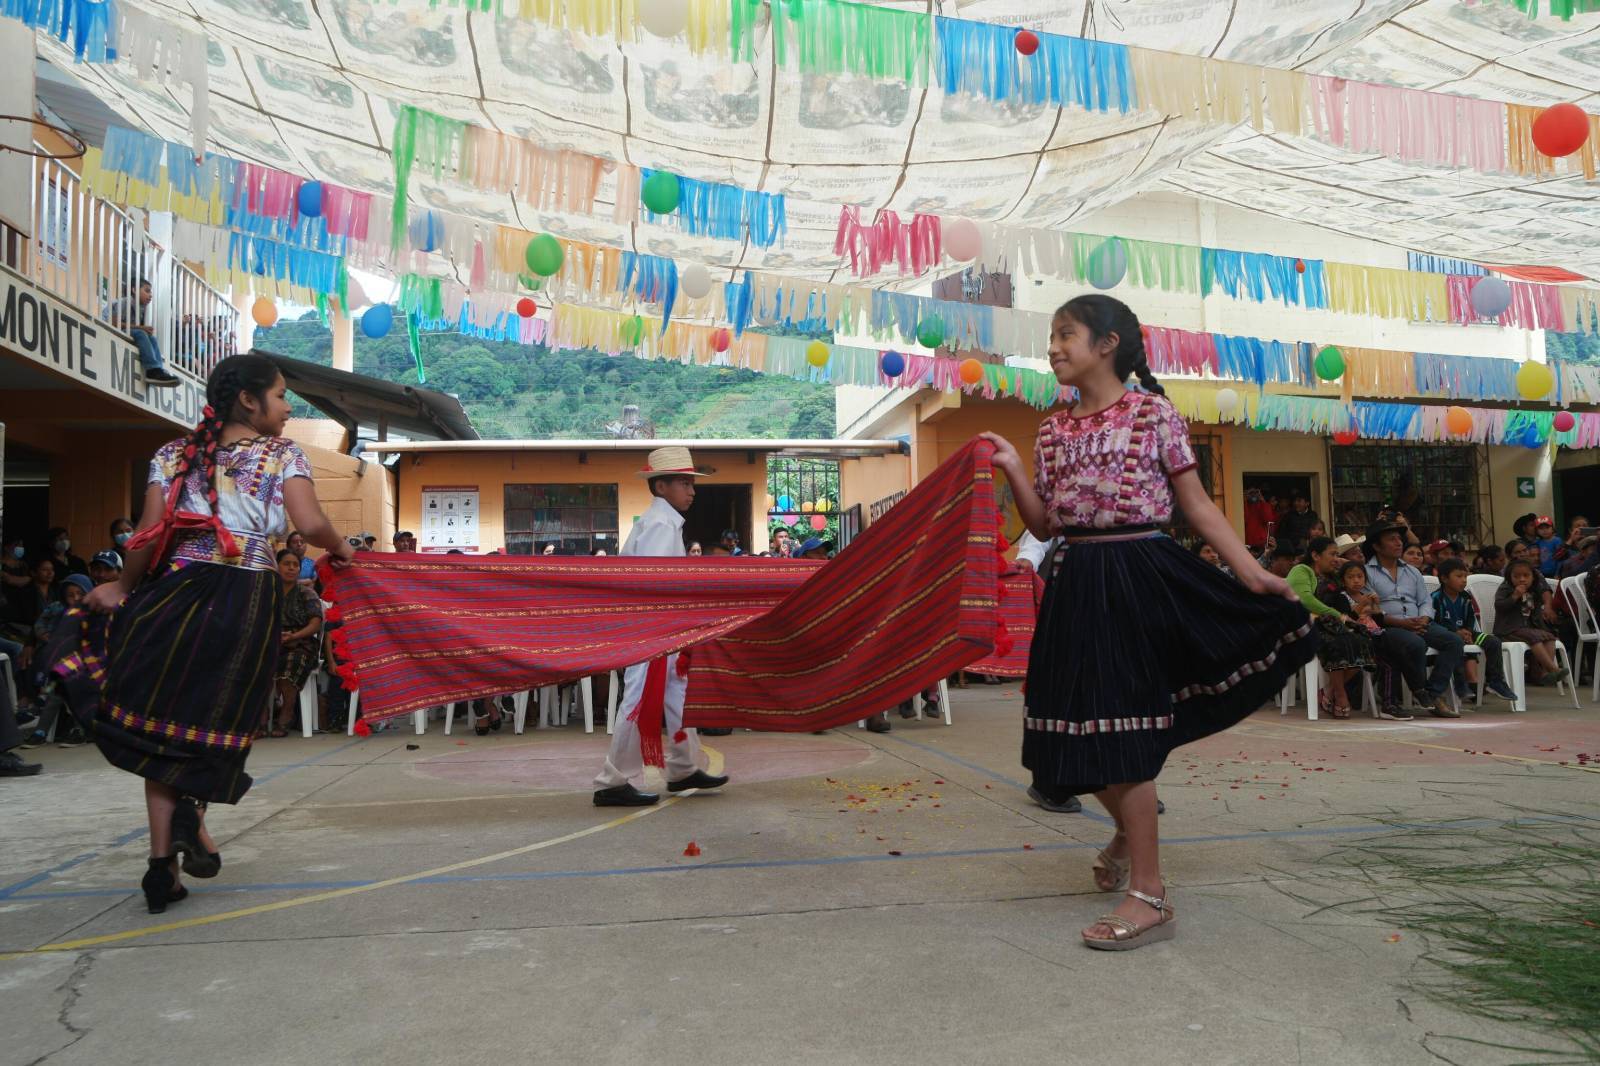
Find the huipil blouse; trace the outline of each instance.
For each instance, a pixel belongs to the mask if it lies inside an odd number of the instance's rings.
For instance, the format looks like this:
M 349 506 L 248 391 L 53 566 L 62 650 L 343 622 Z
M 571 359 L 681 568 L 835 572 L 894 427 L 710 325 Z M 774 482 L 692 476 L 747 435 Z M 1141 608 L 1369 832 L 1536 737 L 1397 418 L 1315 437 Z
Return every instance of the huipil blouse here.
M 283 541 L 290 529 L 283 499 L 284 482 L 295 477 L 312 478 L 312 466 L 302 450 L 291 439 L 272 437 L 240 439 L 227 446 L 219 446 L 216 452 L 217 515 L 232 536 L 240 555 L 231 559 L 223 553 L 216 534 L 208 530 L 185 530 L 174 533 L 170 559 L 178 565 L 202 561 L 254 569 L 277 570 L 273 543 Z M 164 497 L 177 474 L 187 439 L 182 437 L 161 447 L 151 461 L 149 482 L 160 487 Z M 210 514 L 203 469 L 197 465 L 185 480 L 178 508 L 200 514 Z
M 1170 522 L 1176 505 L 1170 479 L 1197 466 L 1185 420 L 1164 396 L 1130 390 L 1105 410 L 1081 416 L 1062 410 L 1041 422 L 1035 444 L 1035 488 L 1045 506 L 1047 518 L 1054 517 L 1062 528 L 1112 529 L 1129 526 L 1165 525 Z

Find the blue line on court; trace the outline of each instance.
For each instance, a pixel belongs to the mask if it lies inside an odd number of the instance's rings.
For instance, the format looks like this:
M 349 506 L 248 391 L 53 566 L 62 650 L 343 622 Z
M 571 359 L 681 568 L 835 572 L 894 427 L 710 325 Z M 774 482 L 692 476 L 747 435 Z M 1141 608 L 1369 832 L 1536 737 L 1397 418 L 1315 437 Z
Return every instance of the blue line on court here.
M 897 737 L 892 734 L 878 734 L 891 740 L 928 752 L 946 760 L 962 766 L 1004 784 L 1025 792 L 1029 786 L 975 763 L 949 753 L 930 745 Z M 1109 816 L 1090 810 L 1087 806 L 1080 812 L 1084 817 L 1108 826 L 1114 824 Z
M 1019 846 L 908 853 L 897 856 L 884 853 L 771 860 L 755 860 L 679 866 L 655 866 L 589 870 L 527 871 L 490 874 L 440 875 L 407 883 L 421 885 L 443 885 L 474 882 L 508 882 L 666 874 L 714 873 L 719 871 L 848 865 L 863 863 L 1014 855 L 1024 850 Z M 1275 839 L 1316 838 L 1362 834 L 1376 836 L 1407 830 L 1457 830 L 1491 828 L 1520 824 L 1592 824 L 1596 819 L 1579 816 L 1551 816 L 1513 820 L 1469 819 L 1446 823 L 1405 823 L 1353 826 L 1319 827 L 1172 838 L 1162 841 L 1168 846 Z M 379 879 L 246 884 L 223 887 L 197 888 L 191 880 L 191 891 L 198 895 L 215 895 L 327 890 L 362 887 L 376 883 Z M 90 897 L 127 897 L 127 888 L 106 888 L 33 893 L 13 898 L 29 901 Z M 1032 846 L 1034 852 L 1048 852 L 1093 849 L 1098 845 L 1074 842 L 1057 842 Z
M 78 855 L 51 868 L 0 889 L 0 900 L 6 899 L 48 879 L 55 874 L 68 870 L 101 855 L 102 850 L 93 850 Z M 331 750 L 269 772 L 255 779 L 255 784 L 261 785 L 291 771 L 296 770 L 343 751 L 365 738 L 356 738 Z M 113 840 L 106 850 L 124 846 L 148 834 L 148 825 L 127 832 Z

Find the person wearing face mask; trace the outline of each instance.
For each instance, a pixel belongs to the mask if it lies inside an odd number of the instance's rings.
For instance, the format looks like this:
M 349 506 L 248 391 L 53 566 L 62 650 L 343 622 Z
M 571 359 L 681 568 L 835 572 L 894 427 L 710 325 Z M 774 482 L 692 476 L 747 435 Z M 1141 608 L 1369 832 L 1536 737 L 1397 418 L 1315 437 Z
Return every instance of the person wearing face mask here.
M 110 524 L 111 545 L 107 550 L 115 552 L 120 559 L 127 555 L 127 543 L 134 531 L 133 523 L 127 517 L 119 517 Z
M 70 550 L 72 544 L 65 527 L 54 527 L 47 532 L 46 539 L 48 556 L 55 564 L 57 581 L 72 574 L 81 574 L 87 576 L 87 564 L 82 558 L 72 554 Z
M 8 595 L 12 589 L 23 589 L 30 583 L 29 570 L 26 559 L 27 554 L 25 544 L 22 538 L 15 538 L 5 541 L 3 547 L 3 559 L 0 559 L 0 591 Z

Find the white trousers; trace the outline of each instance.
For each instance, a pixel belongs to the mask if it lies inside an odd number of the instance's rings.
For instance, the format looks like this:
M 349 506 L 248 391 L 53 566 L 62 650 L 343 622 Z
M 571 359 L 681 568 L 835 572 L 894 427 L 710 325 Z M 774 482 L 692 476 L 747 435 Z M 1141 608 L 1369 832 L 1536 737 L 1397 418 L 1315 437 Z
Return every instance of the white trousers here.
M 618 709 L 609 752 L 603 769 L 594 781 L 597 788 L 617 787 L 642 776 L 644 769 L 638 723 L 628 719 L 639 704 L 645 687 L 648 662 L 628 666 L 624 673 L 624 698 Z M 667 656 L 664 708 L 666 735 L 663 739 L 666 780 L 676 781 L 690 776 L 699 766 L 700 747 L 696 730 L 688 728 L 684 742 L 677 742 L 672 738 L 681 730 L 687 681 L 677 673 L 678 654 Z

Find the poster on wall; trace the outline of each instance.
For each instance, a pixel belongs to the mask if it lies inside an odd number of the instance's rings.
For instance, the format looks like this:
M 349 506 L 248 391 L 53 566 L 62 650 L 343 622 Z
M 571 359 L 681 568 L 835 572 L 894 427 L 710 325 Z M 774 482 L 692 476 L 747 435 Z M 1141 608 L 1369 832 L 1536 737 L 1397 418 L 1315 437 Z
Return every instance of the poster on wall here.
M 423 553 L 447 553 L 453 550 L 465 553 L 476 553 L 479 549 L 479 492 L 477 486 L 424 486 L 422 490 L 422 520 L 419 535 L 419 550 Z

